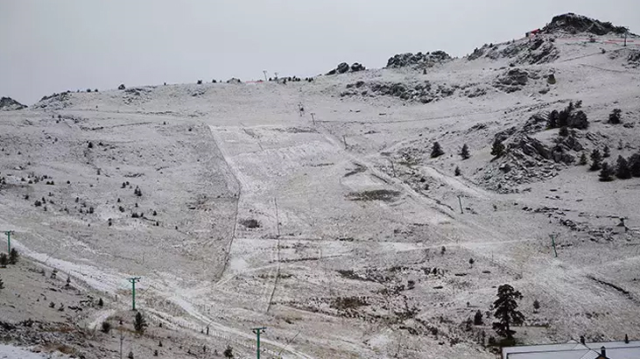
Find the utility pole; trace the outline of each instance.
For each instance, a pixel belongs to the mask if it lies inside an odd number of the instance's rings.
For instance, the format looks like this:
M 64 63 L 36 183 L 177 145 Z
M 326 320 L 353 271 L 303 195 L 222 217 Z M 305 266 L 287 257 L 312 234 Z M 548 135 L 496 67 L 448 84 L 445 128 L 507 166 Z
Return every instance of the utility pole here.
M 274 72 L 275 78 L 276 81 L 278 78 L 278 72 Z
M 558 257 L 556 249 L 556 245 L 555 240 L 557 236 L 558 235 L 552 234 L 550 235 L 549 235 L 552 241 L 552 245 L 554 250 L 554 254 L 556 258 Z
M 260 334 L 264 332 L 267 328 L 265 327 L 260 327 L 258 328 L 253 328 L 252 331 L 254 333 L 257 335 L 257 359 L 260 359 Z
M 127 279 L 132 283 L 132 310 L 136 311 L 135 300 L 135 287 L 136 283 L 140 281 L 141 277 L 132 277 Z
M 315 113 L 311 112 L 310 114 L 312 118 L 312 122 L 315 127 Z
M 274 197 L 275 210 L 276 222 L 277 235 L 280 236 L 279 221 L 278 207 L 276 198 Z
M 5 230 L 5 234 L 7 235 L 7 242 L 8 248 L 7 253 L 10 254 L 11 250 L 11 245 L 10 238 L 12 233 L 14 233 L 14 231 L 10 230 L 6 231 Z
M 122 351 L 123 345 L 124 335 L 122 331 L 122 329 L 120 329 L 120 359 L 122 359 L 122 355 L 123 355 Z
M 462 205 L 461 201 L 461 197 L 460 195 L 456 196 L 458 197 L 459 203 L 461 214 L 464 214 Z
M 265 82 L 269 81 L 268 80 L 267 75 L 267 71 L 265 70 L 263 70 L 263 73 L 265 78 Z
M 346 137 L 347 136 L 343 135 L 343 142 L 346 150 L 347 146 Z

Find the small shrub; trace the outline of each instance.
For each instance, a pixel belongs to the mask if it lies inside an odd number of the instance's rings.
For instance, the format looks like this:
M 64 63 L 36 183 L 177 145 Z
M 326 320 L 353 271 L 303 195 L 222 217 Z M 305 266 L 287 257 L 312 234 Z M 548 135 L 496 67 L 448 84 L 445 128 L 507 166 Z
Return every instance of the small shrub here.
M 459 167 L 456 167 L 454 173 L 455 176 L 459 176 L 461 175 L 461 171 Z
M 603 158 L 607 158 L 610 157 L 610 149 L 608 145 L 605 145 L 603 149 Z
M 479 325 L 483 325 L 483 315 L 481 311 L 479 310 L 477 310 L 474 316 L 474 325 L 479 326 Z
M 624 157 L 620 156 L 617 158 L 616 175 L 619 179 L 628 179 L 632 177 L 631 171 L 629 167 L 629 165 L 627 161 Z
M 104 305 L 103 299 L 101 297 L 98 302 L 98 306 L 102 308 Z
M 505 146 L 504 145 L 499 139 L 495 139 L 495 141 L 493 142 L 491 154 L 492 155 L 496 158 L 498 158 L 504 155 L 505 150 Z
M 595 171 L 600 170 L 601 167 L 602 157 L 599 150 L 598 149 L 594 149 L 590 155 L 592 163 L 590 167 L 590 171 Z
M 614 109 L 610 115 L 609 116 L 608 124 L 619 124 L 622 122 L 621 119 L 621 112 L 623 112 L 619 109 Z
M 601 171 L 599 175 L 600 179 L 600 181 L 604 182 L 608 182 L 613 180 L 612 175 L 613 177 L 614 172 L 607 162 L 603 162 L 602 165 Z
M 438 142 L 434 142 L 431 153 L 431 158 L 436 158 L 441 156 L 445 153 L 444 152 L 441 147 L 441 146 Z
M 147 326 L 147 325 L 146 321 L 141 312 L 138 312 L 135 317 L 134 322 L 134 327 L 136 332 L 140 334 L 143 334 Z
M 534 310 L 536 311 L 540 309 L 540 304 L 538 300 L 536 300 L 538 299 L 534 300 L 533 305 Z
M 124 84 L 120 84 L 118 88 L 118 90 L 125 90 L 125 88 L 126 88 Z
M 143 196 L 142 195 L 141 189 L 137 186 L 136 187 L 134 191 L 134 194 L 139 197 Z
M 94 147 L 93 143 L 91 142 L 88 143 L 88 148 L 91 149 Z
M 234 358 L 233 349 L 232 347 L 228 345 L 226 349 L 224 350 L 223 354 L 225 358 Z
M 12 248 L 9 255 L 9 264 L 13 265 L 17 264 L 17 263 L 19 259 L 19 255 L 18 251 L 14 248 Z
M 127 357 L 127 359 L 134 359 L 134 355 L 132 351 L 130 351 Z
M 443 246 L 441 248 L 441 255 L 444 255 L 446 252 L 446 248 L 447 247 Z
M 5 268 L 9 262 L 8 257 L 5 253 L 0 253 L 0 267 Z
M 559 136 L 563 137 L 567 137 L 569 134 L 569 132 L 568 127 L 564 126 L 565 127 L 561 127 L 559 131 Z
M 101 331 L 104 333 L 108 334 L 112 328 L 112 325 L 108 322 L 106 321 L 102 323 L 101 327 Z
M 469 148 L 468 148 L 467 144 L 464 144 L 461 150 L 460 155 L 463 160 L 470 158 Z
M 157 212 L 155 209 L 153 212 L 153 216 L 157 216 Z
M 587 165 L 588 161 L 587 160 L 586 154 L 583 152 L 581 155 L 580 159 L 578 164 L 581 166 Z
M 92 214 L 94 213 L 94 207 L 90 206 L 92 207 L 89 207 L 89 213 Z
M 259 228 L 261 226 L 259 221 L 258 221 L 254 219 L 245 219 L 240 221 L 240 223 L 244 226 L 251 229 Z
M 34 203 L 35 208 L 36 207 L 38 207 L 42 206 L 42 202 L 40 200 L 36 200 Z
M 197 80 L 197 84 L 200 85 L 202 84 L 202 80 Z

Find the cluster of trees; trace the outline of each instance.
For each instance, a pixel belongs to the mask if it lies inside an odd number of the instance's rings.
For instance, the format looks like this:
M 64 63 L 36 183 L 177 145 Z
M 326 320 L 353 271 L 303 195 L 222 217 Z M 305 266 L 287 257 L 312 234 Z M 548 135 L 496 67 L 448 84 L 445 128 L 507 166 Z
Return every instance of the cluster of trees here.
M 599 177 L 601 181 L 612 181 L 614 176 L 620 179 L 629 179 L 633 177 L 640 177 L 640 153 L 632 155 L 627 159 L 620 155 L 617 159 L 615 166 L 610 164 L 602 159 L 610 157 L 610 151 L 608 146 L 604 146 L 602 155 L 599 149 L 595 149 L 590 153 L 591 164 L 588 170 L 595 171 L 600 171 Z M 583 153 L 580 158 L 579 165 L 587 165 L 587 158 L 585 153 Z
M 0 267 L 5 268 L 9 264 L 13 265 L 17 264 L 17 263 L 19 259 L 19 255 L 18 251 L 14 248 L 12 248 L 8 257 L 7 254 L 3 253 L 0 254 Z
M 575 109 L 581 107 L 582 101 L 578 101 L 575 105 L 571 101 L 566 108 L 560 111 L 554 110 L 550 112 L 547 118 L 547 129 L 561 128 L 559 129 L 566 128 L 562 131 L 567 131 L 568 128 L 585 129 L 589 128 L 589 122 L 586 114 L 580 110 L 574 112 Z

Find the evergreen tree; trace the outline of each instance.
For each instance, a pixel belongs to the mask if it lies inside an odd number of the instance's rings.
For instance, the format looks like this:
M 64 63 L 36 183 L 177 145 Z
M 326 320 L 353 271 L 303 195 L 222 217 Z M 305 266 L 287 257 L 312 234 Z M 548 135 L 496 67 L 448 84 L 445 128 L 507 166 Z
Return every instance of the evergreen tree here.
M 636 177 L 640 177 L 640 154 L 635 154 L 630 157 L 628 162 L 632 176 Z
M 134 355 L 132 351 L 130 351 L 127 357 L 129 359 L 134 359 Z
M 511 339 L 516 332 L 510 328 L 513 325 L 518 325 L 523 323 L 525 318 L 521 312 L 517 311 L 518 305 L 517 300 L 521 300 L 523 296 L 519 291 L 514 290 L 514 288 L 507 284 L 499 286 L 497 295 L 498 299 L 493 304 L 495 311 L 494 315 L 499 321 L 493 323 L 493 328 L 498 335 Z
M 454 172 L 455 176 L 460 176 L 461 174 L 461 169 L 460 171 L 459 167 L 456 167 Z
M 431 153 L 431 158 L 436 158 L 444 154 L 444 152 L 438 142 L 435 142 L 433 145 Z
M 540 304 L 538 300 L 536 300 L 538 299 L 534 300 L 533 305 L 535 311 L 539 310 L 540 308 Z
M 556 110 L 554 110 L 550 112 L 547 118 L 547 128 L 549 129 L 553 129 L 558 127 L 557 120 L 558 122 L 558 111 Z
M 483 325 L 483 316 L 481 311 L 479 310 L 477 310 L 474 316 L 474 325 Z
M 110 332 L 111 328 L 112 328 L 111 323 L 110 323 L 106 321 L 102 323 L 101 327 L 101 331 L 107 334 Z
M 468 148 L 467 144 L 464 144 L 461 150 L 460 155 L 463 160 L 470 158 L 469 148 Z
M 12 248 L 9 255 L 9 264 L 15 265 L 18 261 L 19 257 L 19 255 L 18 251 L 14 248 Z
M 619 179 L 628 179 L 632 177 L 632 175 L 627 161 L 624 157 L 620 156 L 617 158 L 616 175 Z
M 134 322 L 134 327 L 137 333 L 142 334 L 143 334 L 147 325 L 146 321 L 143 316 L 141 312 L 137 312 Z
M 100 298 L 98 302 L 98 306 L 101 307 L 103 307 L 104 303 L 102 298 Z
M 581 155 L 579 162 L 579 166 L 580 165 L 582 166 L 587 165 L 588 161 L 587 160 L 586 154 L 583 152 Z
M 606 144 L 603 149 L 603 158 L 607 158 L 610 157 L 610 149 Z
M 5 268 L 6 268 L 7 265 L 9 261 L 7 255 L 5 253 L 1 253 L 0 256 L 0 267 Z
M 603 162 L 601 171 L 599 175 L 601 181 L 606 182 L 611 181 L 614 179 L 612 177 L 614 173 L 613 169 L 611 168 L 607 162 Z
M 592 163 L 590 169 L 592 171 L 596 171 L 600 169 L 601 165 L 602 157 L 599 150 L 598 149 L 594 149 L 591 154 L 590 156 Z
M 4 285 L 3 281 L 0 277 L 0 290 L 4 289 L 5 288 Z
M 496 140 L 493 142 L 491 154 L 492 155 L 496 158 L 498 158 L 504 155 L 505 147 L 503 143 L 498 139 L 494 139 Z
M 621 110 L 619 109 L 614 109 L 612 113 L 609 116 L 609 118 L 608 123 L 613 124 L 620 124 L 621 122 Z
M 569 134 L 569 132 L 568 127 L 564 126 L 565 127 L 561 127 L 559 131 L 559 136 L 563 137 L 567 137 Z
M 229 344 L 223 353 L 223 354 L 225 358 L 234 358 L 233 349 Z

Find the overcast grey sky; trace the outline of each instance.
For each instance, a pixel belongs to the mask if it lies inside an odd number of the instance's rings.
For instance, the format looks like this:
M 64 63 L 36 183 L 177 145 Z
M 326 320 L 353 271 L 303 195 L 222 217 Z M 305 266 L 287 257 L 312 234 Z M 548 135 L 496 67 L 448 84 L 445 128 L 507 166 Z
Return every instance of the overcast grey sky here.
M 640 0 L 537 0 L 533 1 L 505 0 L 215 0 L 202 1 L 172 0 L 40 0 L 0 0 L 0 96 L 9 96 L 28 105 L 51 93 L 85 88 L 112 89 L 121 84 L 142 85 L 218 80 L 238 77 L 244 80 L 262 78 L 262 70 L 303 77 L 326 72 L 340 62 L 360 62 L 369 67 L 383 67 L 388 58 L 396 53 L 443 50 L 455 56 L 463 56 L 484 43 L 499 42 L 522 37 L 525 31 L 544 26 L 556 14 L 574 12 L 629 27 L 635 33 L 640 32 Z

